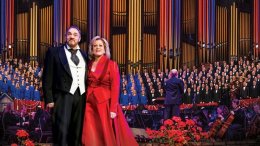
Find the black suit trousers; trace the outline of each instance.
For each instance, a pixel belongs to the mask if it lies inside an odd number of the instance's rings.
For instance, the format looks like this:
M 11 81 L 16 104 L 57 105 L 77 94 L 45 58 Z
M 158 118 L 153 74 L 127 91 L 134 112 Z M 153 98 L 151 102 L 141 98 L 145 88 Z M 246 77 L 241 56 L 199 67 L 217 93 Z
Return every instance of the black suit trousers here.
M 166 106 L 165 104 L 164 115 L 164 120 L 171 118 L 174 116 L 178 116 L 179 118 L 180 114 L 180 111 L 179 104 L 167 104 Z
M 81 140 L 83 123 L 85 104 L 85 94 L 81 95 L 80 94 L 79 87 L 74 94 L 74 95 L 67 93 L 63 92 L 59 92 L 60 95 L 54 95 L 57 97 L 55 103 L 55 105 L 53 113 L 53 141 L 55 146 L 68 146 L 66 145 L 73 146 L 80 146 L 81 144 Z

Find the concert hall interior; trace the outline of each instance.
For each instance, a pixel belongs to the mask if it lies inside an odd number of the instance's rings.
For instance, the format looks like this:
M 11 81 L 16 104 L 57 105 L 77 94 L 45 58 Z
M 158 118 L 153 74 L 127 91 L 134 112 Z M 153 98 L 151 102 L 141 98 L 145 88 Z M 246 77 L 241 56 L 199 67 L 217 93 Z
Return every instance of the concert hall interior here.
M 104 43 L 104 47 L 110 48 L 110 59 L 118 66 L 120 81 L 118 98 L 116 100 L 128 125 L 131 129 L 135 140 L 142 146 L 159 144 L 164 145 L 212 145 L 253 146 L 260 145 L 260 4 L 260 0 L 0 0 L 0 7 L 0 123 L 0 145 L 53 145 L 54 137 L 52 130 L 53 114 L 46 106 L 46 97 L 43 80 L 46 58 L 54 55 L 46 54 L 50 48 L 68 47 L 68 33 L 72 25 L 80 34 L 80 39 L 78 47 L 82 53 L 82 61 L 86 53 L 90 59 L 85 59 L 86 63 L 86 93 L 87 95 L 89 78 L 93 69 L 89 52 L 95 50 L 91 40 L 97 36 L 106 39 L 108 44 Z M 56 87 L 49 87 L 63 92 L 63 85 Z M 74 80 L 74 76 L 70 73 L 70 79 L 64 79 L 64 84 L 70 80 Z M 171 81 L 172 78 L 177 78 L 184 86 L 175 81 Z M 109 82 L 111 93 L 116 89 Z M 55 57 L 52 66 L 58 68 Z M 54 78 L 51 83 L 60 82 Z M 173 69 L 178 72 L 175 77 Z M 78 83 L 76 91 L 81 88 Z M 70 62 L 66 60 L 69 69 Z M 109 105 L 114 101 L 109 99 Z M 100 82 L 105 78 L 100 77 Z M 54 90 L 53 95 L 58 94 Z M 116 113 L 118 117 L 121 111 Z M 64 49 L 67 55 L 68 50 Z M 114 78 L 109 80 L 114 82 Z

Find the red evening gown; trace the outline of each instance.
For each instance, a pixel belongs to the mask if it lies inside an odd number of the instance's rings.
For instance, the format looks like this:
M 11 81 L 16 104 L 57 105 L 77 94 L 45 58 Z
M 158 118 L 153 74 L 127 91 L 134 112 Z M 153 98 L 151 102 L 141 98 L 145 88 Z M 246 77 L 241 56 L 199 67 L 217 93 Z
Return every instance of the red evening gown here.
M 87 99 L 86 104 L 84 121 L 83 125 L 82 140 L 83 145 L 88 146 L 136 146 L 138 145 L 125 119 L 124 115 L 120 106 L 118 103 L 119 87 L 120 82 L 119 76 L 118 67 L 116 63 L 110 60 L 108 66 L 106 73 L 101 82 L 99 79 L 100 75 L 101 75 L 105 65 L 106 60 L 109 59 L 105 56 L 102 56 L 97 65 L 95 72 L 90 71 L 93 62 L 91 61 L 89 65 L 87 94 L 86 97 Z M 110 112 L 116 112 L 117 114 L 116 118 L 112 119 L 110 117 Z

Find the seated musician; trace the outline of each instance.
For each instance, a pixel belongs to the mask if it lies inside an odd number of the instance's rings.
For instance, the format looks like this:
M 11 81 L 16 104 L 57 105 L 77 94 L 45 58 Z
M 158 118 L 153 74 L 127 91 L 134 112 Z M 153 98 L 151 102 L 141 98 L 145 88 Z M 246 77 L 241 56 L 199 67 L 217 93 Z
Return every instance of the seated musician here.
M 249 123 L 249 126 L 248 137 L 253 138 L 257 138 L 255 137 L 260 135 L 260 104 L 255 103 L 254 105 L 253 103 L 253 110 L 255 113 L 255 114 L 252 119 Z
M 24 106 L 21 110 L 19 118 L 19 122 L 17 123 L 16 124 L 16 125 L 22 127 L 20 128 L 28 129 L 29 125 L 29 113 L 28 115 L 27 110 Z
M 217 118 L 218 118 L 222 119 L 220 120 L 223 121 L 227 118 L 228 114 L 228 112 L 229 112 L 227 107 L 224 105 L 220 105 L 217 109 Z
M 227 136 L 226 134 L 228 140 L 240 140 L 244 138 L 246 122 L 245 112 L 244 109 L 239 106 L 239 100 L 237 99 L 233 99 L 231 103 L 232 111 L 230 112 L 233 116 L 234 114 L 234 118 L 227 130 Z
M 3 123 L 5 127 L 6 128 L 10 126 L 15 126 L 17 121 L 18 121 L 17 117 L 15 116 L 17 116 L 13 110 L 12 111 L 11 104 L 7 104 L 7 105 L 4 109 L 2 119 L 2 123 L 3 121 L 2 125 Z
M 216 115 L 215 116 L 211 114 L 209 118 L 210 119 L 211 119 L 208 125 L 210 126 L 214 123 L 212 122 L 217 120 L 215 119 L 219 119 L 223 122 L 224 122 L 228 115 L 228 111 L 229 112 L 227 107 L 223 105 L 221 105 L 217 107 L 216 111 Z
M 30 138 L 35 141 L 38 141 L 39 140 L 40 130 L 39 121 L 39 117 L 37 117 L 36 112 L 32 112 L 30 115 L 28 130 L 30 134 Z

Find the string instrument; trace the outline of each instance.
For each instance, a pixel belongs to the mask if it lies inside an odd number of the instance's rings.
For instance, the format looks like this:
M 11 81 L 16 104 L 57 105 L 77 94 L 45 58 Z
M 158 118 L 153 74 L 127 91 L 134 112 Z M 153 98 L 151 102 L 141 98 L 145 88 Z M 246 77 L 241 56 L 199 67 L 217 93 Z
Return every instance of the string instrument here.
M 227 119 L 223 124 L 220 130 L 219 131 L 217 136 L 220 138 L 224 137 L 223 136 L 227 130 L 229 126 L 230 126 L 233 121 L 235 117 L 234 118 L 234 114 L 230 113 Z
M 217 118 L 216 120 L 212 125 L 211 129 L 209 131 L 209 137 L 213 137 L 211 138 L 215 137 L 216 133 L 218 129 L 218 127 L 221 127 L 219 126 L 223 123 L 222 122 L 221 118 Z
M 247 133 L 249 137 L 252 136 L 257 135 L 257 134 L 259 131 L 257 124 L 258 126 L 260 122 L 260 116 L 257 114 L 256 113 L 251 121 L 250 120 L 249 126 L 250 124 L 249 128 L 248 133 Z

